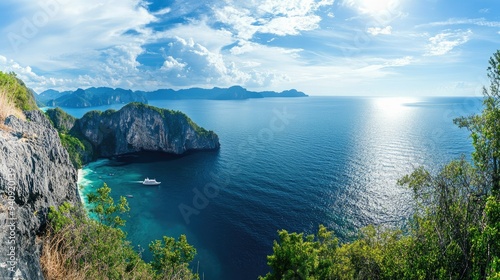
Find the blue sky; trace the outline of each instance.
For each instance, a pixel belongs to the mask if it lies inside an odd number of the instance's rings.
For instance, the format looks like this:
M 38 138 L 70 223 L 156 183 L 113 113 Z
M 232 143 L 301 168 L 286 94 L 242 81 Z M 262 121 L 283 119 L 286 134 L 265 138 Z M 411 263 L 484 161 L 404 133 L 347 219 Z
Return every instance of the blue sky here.
M 252 90 L 282 90 L 294 88 L 312 95 L 419 96 L 481 95 L 480 87 L 488 83 L 485 77 L 488 58 L 500 47 L 500 3 L 496 0 L 453 1 L 449 0 L 379 0 L 252 0 L 244 1 L 222 0 L 201 1 L 197 0 L 107 0 L 1 0 L 0 9 L 0 71 L 13 71 L 38 93 L 49 88 L 64 90 L 97 86 L 119 87 L 137 90 L 151 90 L 159 88 L 220 87 L 240 85 Z

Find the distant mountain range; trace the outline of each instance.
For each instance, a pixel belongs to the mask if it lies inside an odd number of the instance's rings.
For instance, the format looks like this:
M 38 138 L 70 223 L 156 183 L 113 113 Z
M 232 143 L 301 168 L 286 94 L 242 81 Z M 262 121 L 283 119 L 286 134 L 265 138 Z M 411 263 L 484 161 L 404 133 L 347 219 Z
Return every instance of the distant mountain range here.
M 74 91 L 67 91 L 61 92 L 50 89 L 43 92 L 35 96 L 39 104 L 47 106 L 76 107 L 89 107 L 106 105 L 123 103 L 138 102 L 146 103 L 150 100 L 174 100 L 197 99 L 220 100 L 240 100 L 254 98 L 283 97 L 307 97 L 305 93 L 293 89 L 280 92 L 269 91 L 257 92 L 250 91 L 240 86 L 234 86 L 229 88 L 220 88 L 216 87 L 211 89 L 195 88 L 177 90 L 169 89 L 160 89 L 152 92 L 127 90 L 119 88 L 114 89 L 106 87 L 101 87 L 97 88 L 93 87 L 86 89 L 78 89 Z

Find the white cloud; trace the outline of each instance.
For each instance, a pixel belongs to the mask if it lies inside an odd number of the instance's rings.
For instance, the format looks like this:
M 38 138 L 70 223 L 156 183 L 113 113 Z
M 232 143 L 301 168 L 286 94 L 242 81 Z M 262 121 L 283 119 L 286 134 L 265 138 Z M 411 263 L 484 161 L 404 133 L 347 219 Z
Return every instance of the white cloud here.
M 252 88 L 269 86 L 277 82 L 287 80 L 287 75 L 276 70 L 280 64 L 284 67 L 289 63 L 297 63 L 295 54 L 301 50 L 292 50 L 266 46 L 246 41 L 241 41 L 236 45 L 226 51 L 214 48 L 210 50 L 192 38 L 186 39 L 177 36 L 165 49 L 166 58 L 159 72 L 155 74 L 175 87 L 197 86 L 208 87 L 215 85 L 222 86 L 229 86 L 237 84 Z
M 251 16 L 251 12 L 249 10 L 241 8 L 238 9 L 231 6 L 227 6 L 223 8 L 215 11 L 215 15 L 218 21 L 219 21 L 230 26 L 230 28 L 234 30 L 236 37 L 241 39 L 248 40 L 252 38 L 254 34 L 258 31 L 260 27 L 256 25 L 257 23 L 257 19 Z
M 415 27 L 428 27 L 439 26 L 460 25 L 473 25 L 487 27 L 491 27 L 496 28 L 500 27 L 500 21 L 490 21 L 483 18 L 467 19 L 469 18 L 452 18 L 445 21 L 434 22 L 418 25 Z
M 326 6 L 333 5 L 334 1 L 332 0 L 324 0 L 320 1 L 308 0 L 291 0 L 287 1 L 277 0 L 254 0 L 252 5 L 257 8 L 260 14 L 264 14 L 279 15 L 281 14 L 292 17 L 297 16 L 304 16 L 313 13 L 322 6 Z
M 377 23 L 382 24 L 386 24 L 390 22 L 396 18 L 401 17 L 403 14 L 400 9 L 401 9 L 401 0 L 342 0 L 341 5 L 356 10 L 358 13 L 371 16 Z
M 45 2 L 52 4 L 43 9 L 36 1 L 28 3 L 21 1 L 16 5 L 24 5 L 23 10 L 24 17 L 4 27 L 1 32 L 7 40 L 0 41 L 0 48 L 5 56 L 15 57 L 18 62 L 24 64 L 34 64 L 39 68 L 47 71 L 56 70 L 62 67 L 79 68 L 78 62 L 69 61 L 64 58 L 81 56 L 88 60 L 98 60 L 99 56 L 86 56 L 90 51 L 105 49 L 119 45 L 137 47 L 144 43 L 149 33 L 145 26 L 150 23 L 156 21 L 156 17 L 150 14 L 142 5 L 140 0 L 112 0 L 103 2 L 98 0 L 52 1 Z M 122 36 L 128 30 L 135 30 L 138 35 L 132 36 Z
M 218 53 L 212 52 L 202 45 L 191 39 L 186 40 L 177 36 L 173 42 L 169 43 L 167 51 L 168 55 L 161 70 L 166 73 L 170 77 L 176 77 L 169 82 L 175 85 L 184 85 L 189 82 L 192 83 L 217 83 L 225 79 L 227 75 L 230 75 L 230 69 L 227 68 L 222 56 Z
M 162 16 L 171 12 L 171 8 L 167 7 L 153 13 L 152 14 L 156 16 Z
M 385 65 L 389 67 L 398 67 L 405 66 L 411 64 L 414 60 L 412 56 L 405 56 L 405 57 L 397 59 L 392 60 L 387 62 L 386 63 Z
M 230 49 L 230 53 L 234 55 L 239 55 L 251 52 L 255 49 L 258 45 L 249 41 L 239 41 L 238 44 Z
M 21 51 L 15 52 L 7 40 L 0 41 L 0 71 L 16 71 L 19 76 L 38 91 L 50 88 L 65 90 L 79 87 L 104 86 L 149 90 L 168 88 L 228 86 L 239 84 L 253 90 L 281 90 L 294 87 L 309 93 L 350 94 L 350 89 L 365 88 L 370 95 L 376 85 L 397 87 L 399 68 L 416 62 L 435 63 L 432 57 L 416 59 L 424 48 L 428 56 L 445 54 L 469 40 L 473 31 L 444 31 L 439 35 L 420 32 L 421 37 L 411 37 L 402 30 L 393 33 L 391 20 L 402 16 L 400 1 L 340 0 L 341 8 L 348 8 L 358 12 L 354 20 L 347 23 L 331 13 L 334 0 L 251 0 L 245 1 L 223 0 L 213 1 L 175 0 L 171 7 L 152 12 L 143 7 L 143 0 L 76 0 L 71 3 L 67 0 L 10 0 L 17 8 L 19 21 L 0 27 L 5 39 L 9 32 L 23 33 L 23 16 L 30 20 L 41 9 L 36 3 L 59 1 L 63 4 L 56 13 L 19 47 Z M 496 27 L 498 23 L 481 19 L 434 23 L 435 26 L 464 23 Z M 291 47 L 289 39 L 281 36 L 297 36 Z M 380 40 L 374 40 L 371 36 L 390 35 Z M 416 71 L 414 66 L 403 71 Z M 392 58 L 383 57 L 384 52 Z
M 178 7 L 165 8 L 151 13 L 145 8 L 143 0 L 112 0 L 104 2 L 97 0 L 53 0 L 61 3 L 41 26 L 15 50 L 4 40 L 0 45 L 0 71 L 16 71 L 23 80 L 37 91 L 53 88 L 61 90 L 73 89 L 78 87 L 105 86 L 138 89 L 153 89 L 162 87 L 227 86 L 238 84 L 251 88 L 280 86 L 304 76 L 304 68 L 291 66 L 305 64 L 300 55 L 302 50 L 267 46 L 251 41 L 257 32 L 280 36 L 297 35 L 304 31 L 318 29 L 321 19 L 318 14 L 321 8 L 333 5 L 334 0 L 297 0 L 285 1 L 273 0 L 225 1 L 222 6 L 210 6 L 216 17 L 207 14 L 192 18 L 183 17 L 189 11 Z M 34 1 L 20 0 L 14 3 L 28 20 L 41 11 Z M 160 32 L 151 27 L 162 18 L 174 17 L 180 13 L 186 22 L 169 26 Z M 163 55 L 163 60 L 157 67 L 141 65 L 138 61 L 140 54 Z M 24 21 L 17 21 L 1 29 L 5 35 L 11 33 L 22 35 Z M 148 50 L 148 44 L 164 44 L 163 51 Z M 214 24 L 221 27 L 213 29 Z
M 279 36 L 292 35 L 296 35 L 300 34 L 300 31 L 313 30 L 317 28 L 319 23 L 322 19 L 318 16 L 294 16 L 292 17 L 281 17 L 275 18 L 269 21 L 266 25 L 262 26 L 259 30 L 260 32 L 274 34 Z
M 374 36 L 381 35 L 388 35 L 392 34 L 392 28 L 391 26 L 387 26 L 383 28 L 377 27 L 371 27 L 367 29 L 367 32 L 372 35 Z
M 27 66 L 23 67 L 18 63 L 13 60 L 0 55 L 0 70 L 4 72 L 15 72 L 20 79 L 27 83 L 27 85 L 32 87 L 36 92 L 40 92 L 48 88 L 58 88 L 67 84 L 70 81 L 62 78 L 49 78 L 37 75 L 36 73 L 32 71 L 31 67 Z
M 217 51 L 227 45 L 234 43 L 234 39 L 232 35 L 229 31 L 222 29 L 214 29 L 207 25 L 208 18 L 205 18 L 197 21 L 192 20 L 188 24 L 178 25 L 168 30 L 151 34 L 148 39 L 154 42 L 168 40 L 175 38 L 193 39 L 194 41 L 199 43 L 212 51 Z
M 334 0 L 323 0 L 319 1 L 311 0 L 294 0 L 290 1 L 270 0 L 255 0 L 251 1 L 243 1 L 236 3 L 232 1 L 226 1 L 227 5 L 221 8 L 214 8 L 217 21 L 221 22 L 229 26 L 234 32 L 236 37 L 240 39 L 249 40 L 258 32 L 273 34 L 280 36 L 291 35 L 298 35 L 300 32 L 313 30 L 319 27 L 319 23 L 322 19 L 316 13 L 321 7 L 333 5 Z
M 361 72 L 365 73 L 368 72 L 372 72 L 372 76 L 373 75 L 377 77 L 382 77 L 390 73 L 390 72 L 381 71 L 382 69 L 387 68 L 400 67 L 405 66 L 410 64 L 414 61 L 413 57 L 409 56 L 404 57 L 395 59 L 390 59 L 374 58 L 369 61 L 370 64 L 354 70 L 356 72 Z
M 429 38 L 429 43 L 427 46 L 427 52 L 424 54 L 427 56 L 437 56 L 444 55 L 448 53 L 458 46 L 464 44 L 469 41 L 472 35 L 473 34 L 471 30 L 464 31 L 460 30 L 454 31 L 448 31 L 441 33 Z
M 163 70 L 169 71 L 173 69 L 177 70 L 181 70 L 187 65 L 186 63 L 182 63 L 175 59 L 171 56 L 168 56 L 165 61 L 162 67 L 162 71 Z

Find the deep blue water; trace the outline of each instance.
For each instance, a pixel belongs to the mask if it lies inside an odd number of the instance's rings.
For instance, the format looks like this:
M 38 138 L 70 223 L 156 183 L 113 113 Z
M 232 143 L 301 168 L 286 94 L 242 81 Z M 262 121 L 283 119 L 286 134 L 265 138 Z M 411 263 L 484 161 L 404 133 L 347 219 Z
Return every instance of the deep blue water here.
M 206 279 L 253 279 L 267 272 L 266 255 L 272 254 L 272 243 L 280 229 L 313 233 L 321 223 L 335 231 L 342 240 L 348 240 L 358 228 L 369 224 L 402 225 L 411 212 L 410 191 L 396 184 L 396 180 L 421 164 L 432 170 L 453 159 L 472 151 L 467 131 L 454 127 L 452 118 L 480 111 L 481 100 L 474 98 L 423 98 L 417 99 L 383 98 L 310 97 L 303 98 L 246 100 L 242 101 L 217 101 L 195 100 L 150 102 L 156 106 L 183 111 L 200 125 L 217 133 L 221 143 L 221 151 L 196 153 L 178 158 L 147 155 L 126 161 L 101 160 L 88 165 L 82 172 L 82 180 L 86 185 L 84 192 L 91 191 L 105 182 L 112 188 L 114 197 L 131 194 L 135 197 L 128 199 L 131 209 L 126 228 L 132 243 L 146 249 L 150 241 L 166 235 L 177 237 L 186 233 L 189 242 L 197 248 L 198 256 L 192 266 Z M 160 187 L 146 187 L 137 182 L 148 176 L 162 182 Z M 64 109 L 78 118 L 89 109 Z M 182 215 L 179 207 L 196 211 L 187 217 Z M 197 193 L 205 193 L 209 195 L 201 199 Z M 147 248 L 143 257 L 150 259 Z

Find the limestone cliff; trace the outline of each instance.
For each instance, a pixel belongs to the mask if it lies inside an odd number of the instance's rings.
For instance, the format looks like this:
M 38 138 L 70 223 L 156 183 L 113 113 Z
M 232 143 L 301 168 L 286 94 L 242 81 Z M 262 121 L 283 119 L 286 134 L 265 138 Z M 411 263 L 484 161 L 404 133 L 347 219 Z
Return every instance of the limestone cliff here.
M 144 151 L 157 151 L 176 154 L 182 154 L 189 151 L 200 150 L 214 150 L 220 147 L 218 136 L 214 132 L 205 130 L 194 123 L 191 119 L 181 112 L 162 109 L 139 103 L 131 103 L 117 111 L 110 110 L 103 112 L 93 111 L 88 113 L 78 120 L 76 124 L 81 134 L 92 144 L 97 155 L 101 157 L 106 157 Z
M 20 120 L 12 116 L 7 118 L 0 132 L 0 239 L 2 243 L 0 247 L 0 279 L 43 279 L 40 264 L 40 244 L 37 238 L 44 228 L 49 207 L 61 204 L 66 201 L 79 204 L 77 182 L 77 173 L 70 160 L 67 152 L 61 144 L 58 134 L 41 111 L 26 112 L 27 121 Z

